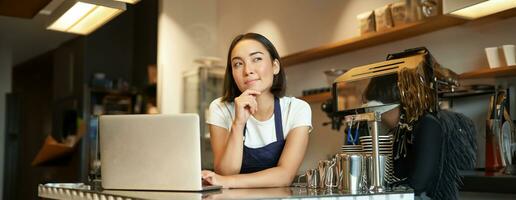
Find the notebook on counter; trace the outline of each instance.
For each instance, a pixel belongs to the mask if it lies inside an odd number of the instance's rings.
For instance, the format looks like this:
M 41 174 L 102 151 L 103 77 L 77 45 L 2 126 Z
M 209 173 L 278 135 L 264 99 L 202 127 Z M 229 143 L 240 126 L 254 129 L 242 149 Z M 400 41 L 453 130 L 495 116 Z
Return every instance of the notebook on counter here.
M 201 178 L 200 128 L 200 122 L 197 114 L 178 114 L 174 115 L 105 115 L 99 117 L 99 135 L 100 147 L 102 187 L 106 189 L 133 190 L 159 190 L 182 191 L 201 191 L 219 189 L 221 186 L 203 186 Z

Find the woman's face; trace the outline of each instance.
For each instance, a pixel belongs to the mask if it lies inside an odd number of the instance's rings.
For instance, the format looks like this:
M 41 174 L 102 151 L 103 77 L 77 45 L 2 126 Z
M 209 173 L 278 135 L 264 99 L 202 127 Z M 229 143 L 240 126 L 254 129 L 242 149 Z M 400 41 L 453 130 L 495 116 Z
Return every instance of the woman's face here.
M 397 125 L 399 121 L 400 117 L 400 112 L 399 107 L 397 107 L 389 111 L 383 113 L 381 116 L 382 123 L 389 129 L 395 128 Z
M 279 62 L 276 60 L 271 60 L 271 56 L 265 47 L 257 41 L 249 39 L 245 39 L 237 43 L 231 53 L 231 64 L 233 77 L 238 87 L 241 92 L 250 89 L 264 93 L 270 92 L 273 81 L 273 75 L 278 74 L 280 69 Z

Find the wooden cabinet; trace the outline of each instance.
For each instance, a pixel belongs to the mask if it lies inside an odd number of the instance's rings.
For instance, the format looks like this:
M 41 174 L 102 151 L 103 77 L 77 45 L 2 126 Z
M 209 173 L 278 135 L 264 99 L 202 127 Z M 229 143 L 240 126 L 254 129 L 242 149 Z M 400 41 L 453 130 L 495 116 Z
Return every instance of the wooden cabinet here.
M 53 56 L 53 92 L 54 100 L 59 101 L 64 98 L 75 97 L 79 98 L 82 94 L 82 89 L 84 66 L 84 58 L 83 54 L 84 44 L 84 39 L 78 38 L 66 42 L 61 45 L 54 51 Z
M 48 135 L 53 133 L 54 109 L 55 104 L 53 92 L 55 86 L 54 81 L 55 79 L 53 71 L 53 50 L 37 57 L 17 65 L 13 68 L 12 91 L 16 96 L 14 104 L 15 113 L 9 113 L 15 116 L 16 123 L 9 123 L 10 132 L 6 141 L 9 142 L 6 149 L 7 161 L 5 169 L 8 173 L 5 174 L 5 179 L 7 184 L 4 191 L 4 199 L 37 199 L 37 185 L 43 182 L 76 182 L 81 180 L 81 151 L 74 151 L 70 157 L 65 158 L 39 166 L 32 166 L 31 163 L 40 149 L 45 139 Z

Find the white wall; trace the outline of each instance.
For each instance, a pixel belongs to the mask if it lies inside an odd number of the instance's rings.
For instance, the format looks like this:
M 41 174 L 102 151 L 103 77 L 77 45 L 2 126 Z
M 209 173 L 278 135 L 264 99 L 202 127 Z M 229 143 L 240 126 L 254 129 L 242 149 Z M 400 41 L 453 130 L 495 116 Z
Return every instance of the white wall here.
M 225 58 L 230 41 L 237 34 L 251 31 L 261 33 L 270 39 L 277 47 L 280 55 L 285 55 L 345 39 L 358 35 L 356 14 L 379 7 L 393 1 L 389 0 L 362 1 L 358 0 L 328 0 L 323 2 L 316 0 L 285 0 L 279 1 L 271 0 L 255 1 L 221 0 L 218 5 L 218 34 L 219 42 L 218 55 Z M 496 46 L 504 44 L 516 44 L 516 17 L 502 20 L 474 22 L 398 41 L 345 53 L 331 57 L 300 64 L 287 68 L 288 88 L 287 93 L 292 96 L 300 96 L 303 89 L 315 88 L 327 86 L 323 71 L 332 68 L 349 68 L 384 60 L 388 53 L 396 52 L 415 47 L 426 46 L 438 61 L 443 65 L 459 73 L 480 68 L 486 67 L 487 63 L 483 49 L 490 46 Z M 314 167 L 317 160 L 326 158 L 326 156 L 338 151 L 338 147 L 342 142 L 342 134 L 321 126 L 322 122 L 330 121 L 320 110 L 320 104 L 315 102 L 312 106 L 313 113 L 314 133 L 311 137 L 306 161 L 301 168 Z M 483 118 L 487 109 L 487 102 L 477 101 L 463 101 L 455 108 L 460 112 L 464 112 L 474 119 L 480 134 L 484 132 L 484 124 Z M 479 155 L 479 165 L 483 166 L 483 156 L 482 151 Z M 502 81 L 504 85 L 514 85 L 512 81 Z M 482 142 L 484 136 L 479 134 L 478 139 Z M 479 148 L 483 149 L 482 143 Z
M 182 112 L 182 74 L 184 70 L 195 67 L 194 60 L 202 56 L 214 56 L 216 45 L 216 20 L 217 14 L 216 5 L 217 1 L 191 0 L 187 1 L 181 0 L 159 0 L 158 28 L 158 72 L 159 76 L 158 93 L 158 107 L 162 113 L 177 113 Z
M 9 93 L 11 90 L 11 83 L 12 61 L 12 53 L 10 48 L 4 40 L 0 37 L 0 197 L 4 196 L 3 195 L 4 169 L 4 162 L 5 158 L 4 158 L 6 126 L 5 121 L 6 123 L 6 93 Z
M 355 21 L 356 14 L 381 6 L 390 1 L 386 0 L 365 1 L 349 0 L 345 1 L 339 0 L 326 0 L 322 2 L 317 0 L 305 0 L 301 1 L 291 0 L 287 0 L 277 1 L 273 0 L 253 1 L 221 0 L 219 3 L 219 53 L 224 56 L 233 37 L 238 34 L 246 32 L 258 32 L 269 38 L 275 45 L 279 52 L 282 56 L 298 51 L 320 46 L 322 44 L 338 41 L 358 34 L 357 25 Z

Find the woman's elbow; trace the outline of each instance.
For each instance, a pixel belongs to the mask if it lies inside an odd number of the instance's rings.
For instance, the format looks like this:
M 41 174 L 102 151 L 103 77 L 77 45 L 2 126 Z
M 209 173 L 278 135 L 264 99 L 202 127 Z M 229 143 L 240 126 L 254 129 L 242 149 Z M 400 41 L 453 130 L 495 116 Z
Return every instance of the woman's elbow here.
M 290 172 L 290 170 L 287 171 L 289 172 L 284 173 L 283 172 L 284 176 L 280 182 L 278 182 L 278 186 L 281 187 L 283 187 L 290 186 L 294 180 L 296 175 L 296 172 Z
M 291 185 L 294 179 L 294 177 L 291 177 L 290 176 L 283 178 L 282 181 L 277 182 L 277 185 L 275 186 L 280 187 L 287 187 Z
M 239 174 L 239 168 L 238 170 L 236 169 L 232 170 L 230 169 L 226 169 L 222 167 L 218 166 L 215 166 L 214 168 L 214 172 L 220 175 L 225 175 L 223 176 L 232 175 Z
M 293 178 L 288 178 L 290 179 L 286 179 L 284 182 L 280 183 L 279 187 L 287 187 L 291 185 L 293 181 Z
M 214 172 L 217 174 L 222 175 L 225 173 L 218 167 L 214 167 Z

